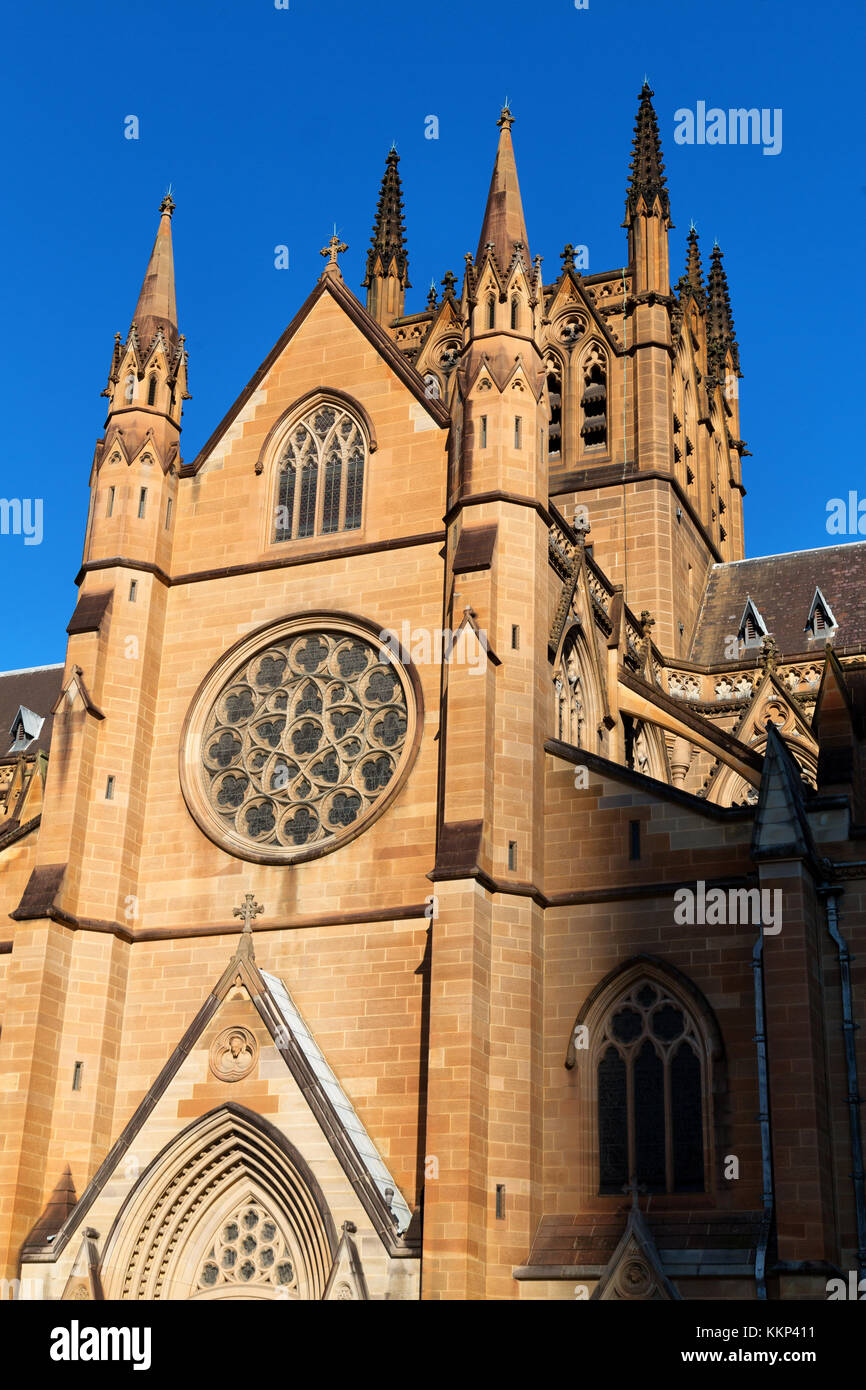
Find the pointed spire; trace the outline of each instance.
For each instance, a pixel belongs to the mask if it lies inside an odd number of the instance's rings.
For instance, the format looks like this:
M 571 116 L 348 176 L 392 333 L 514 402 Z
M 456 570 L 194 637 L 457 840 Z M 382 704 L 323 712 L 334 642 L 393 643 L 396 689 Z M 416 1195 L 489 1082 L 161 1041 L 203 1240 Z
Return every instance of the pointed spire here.
M 699 305 L 704 305 L 706 298 L 697 229 L 692 222 L 687 240 L 687 251 L 685 279 Z
M 178 337 L 171 225 L 175 204 L 168 191 L 160 204 L 160 221 L 152 251 L 133 319 L 141 351 L 146 352 L 158 328 L 163 328 L 169 350 L 176 348 Z
M 723 254 L 717 242 L 713 246 L 708 283 L 707 331 L 709 342 L 722 357 L 731 348 L 735 369 L 739 366 L 738 348 L 735 333 L 726 274 L 722 265 Z
M 630 181 L 627 193 L 627 218 L 632 218 L 642 195 L 648 211 L 651 212 L 654 201 L 658 196 L 663 216 L 669 218 L 670 208 L 661 150 L 661 144 L 657 119 L 651 99 L 654 94 L 645 78 L 639 97 L 640 102 L 632 144 L 633 152 L 630 168 Z
M 403 288 L 409 288 L 408 271 L 408 255 L 406 246 L 401 179 L 398 169 L 399 159 L 396 149 L 393 144 L 388 154 L 373 226 L 370 248 L 367 255 L 366 274 L 362 284 L 367 287 L 375 273 L 376 259 L 381 259 L 382 273 L 387 274 L 392 261 L 396 262 L 397 273 Z
M 480 266 L 487 248 L 491 244 L 501 270 L 506 273 L 514 255 L 515 247 L 519 246 L 527 271 L 532 266 L 511 136 L 511 127 L 514 119 L 508 105 L 502 108 L 498 123 L 500 136 L 475 263 Z

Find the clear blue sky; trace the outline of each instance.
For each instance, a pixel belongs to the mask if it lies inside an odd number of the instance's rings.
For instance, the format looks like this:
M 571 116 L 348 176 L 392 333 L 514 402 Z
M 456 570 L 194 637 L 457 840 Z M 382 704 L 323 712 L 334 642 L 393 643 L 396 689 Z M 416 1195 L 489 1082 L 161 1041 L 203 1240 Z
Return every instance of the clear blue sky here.
M 862 438 L 863 224 L 866 211 L 862 105 L 866 12 L 858 0 L 820 6 L 801 0 L 734 0 L 716 7 L 683 0 L 591 0 L 583 11 L 569 1 L 413 4 L 294 0 L 282 11 L 270 0 L 62 4 L 49 0 L 6 13 L 1 98 L 5 151 L 3 402 L 5 424 L 0 495 L 44 498 L 44 541 L 26 548 L 21 537 L 0 536 L 6 610 L 0 629 L 0 670 L 62 660 L 86 520 L 89 466 L 104 423 L 104 389 L 115 330 L 127 332 L 168 182 L 177 201 L 174 234 L 180 328 L 187 336 L 192 397 L 185 410 L 182 452 L 190 460 L 273 344 L 322 271 L 320 251 L 335 224 L 350 247 L 342 269 L 352 289 L 359 289 L 384 160 L 393 139 L 400 151 L 410 252 L 409 311 L 422 308 L 429 285 L 475 250 L 495 148 L 496 118 L 506 94 L 515 115 L 514 137 L 532 252 L 543 254 L 546 279 L 554 278 L 565 241 L 589 246 L 590 272 L 621 265 L 625 257 L 623 207 L 637 94 L 646 72 L 655 91 L 672 203 L 672 276 L 677 279 L 691 217 L 701 233 L 705 267 L 715 237 L 724 250 L 742 362 L 742 430 L 754 457 L 745 460 L 747 554 L 827 545 L 826 502 L 866 484 Z M 782 153 L 765 157 L 760 147 L 675 145 L 674 112 L 698 103 L 783 110 Z M 273 268 L 277 244 L 289 246 L 290 269 Z M 139 140 L 124 139 L 124 117 L 140 120 Z M 439 140 L 424 139 L 428 115 L 439 117 Z

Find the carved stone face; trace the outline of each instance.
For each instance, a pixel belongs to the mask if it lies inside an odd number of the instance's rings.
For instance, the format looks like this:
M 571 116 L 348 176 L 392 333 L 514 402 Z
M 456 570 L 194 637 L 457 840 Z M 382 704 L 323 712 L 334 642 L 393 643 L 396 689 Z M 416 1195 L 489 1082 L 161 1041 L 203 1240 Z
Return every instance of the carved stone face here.
M 245 1028 L 234 1027 L 223 1031 L 215 1038 L 210 1051 L 210 1070 L 221 1081 L 237 1081 L 245 1077 L 253 1070 L 258 1054 L 258 1045 L 253 1034 Z

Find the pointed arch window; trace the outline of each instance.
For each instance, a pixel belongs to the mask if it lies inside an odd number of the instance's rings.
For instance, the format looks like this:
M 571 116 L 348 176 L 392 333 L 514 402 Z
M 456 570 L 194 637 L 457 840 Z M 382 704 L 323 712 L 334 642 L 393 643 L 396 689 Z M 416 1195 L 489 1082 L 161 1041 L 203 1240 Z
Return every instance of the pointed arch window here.
M 134 400 L 135 388 L 135 377 L 134 373 L 130 372 L 125 379 L 124 392 L 124 400 L 126 404 L 132 404 Z
M 639 976 L 616 995 L 593 1030 L 597 1038 L 594 1055 L 597 1120 L 599 1193 L 618 1194 L 634 1178 L 651 1193 L 701 1192 L 705 1190 L 708 1079 L 706 1061 L 708 1049 L 695 1015 L 679 994 L 658 978 Z
M 347 409 L 329 402 L 320 402 L 292 426 L 278 463 L 275 516 L 273 539 L 278 542 L 359 529 L 362 523 L 365 467 L 367 446 L 359 423 Z
M 518 296 L 512 296 L 510 307 L 510 323 L 512 331 L 518 329 L 520 324 L 520 302 Z
M 149 381 L 147 402 L 149 406 L 153 406 L 156 400 L 157 384 L 157 378 L 155 374 L 151 374 Z
M 606 358 L 599 347 L 594 346 L 585 359 L 582 368 L 583 377 L 581 403 L 582 421 L 580 432 L 585 450 L 606 450 L 608 441 L 607 395 L 607 367 Z
M 493 330 L 495 327 L 495 300 L 492 295 L 487 298 L 487 326 L 488 330 Z
M 562 369 L 556 358 L 549 358 L 546 364 L 547 385 L 550 410 L 550 419 L 548 429 L 548 458 L 552 461 L 560 461 L 562 456 Z

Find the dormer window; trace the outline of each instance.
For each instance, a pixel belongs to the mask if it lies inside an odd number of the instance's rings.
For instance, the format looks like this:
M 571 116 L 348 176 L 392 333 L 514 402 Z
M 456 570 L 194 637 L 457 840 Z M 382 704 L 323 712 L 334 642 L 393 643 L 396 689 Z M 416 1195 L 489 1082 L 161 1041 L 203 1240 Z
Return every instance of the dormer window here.
M 740 643 L 747 649 L 760 647 L 763 639 L 767 634 L 768 630 L 764 621 L 752 600 L 748 597 L 741 620 L 738 634 Z
M 12 743 L 8 753 L 13 754 L 24 753 L 38 737 L 44 724 L 44 719 L 27 707 L 22 705 L 18 710 L 10 730 L 10 735 Z
M 819 588 L 816 588 L 809 614 L 804 628 L 810 639 L 828 640 L 833 634 L 838 626 L 829 605 L 822 594 Z

